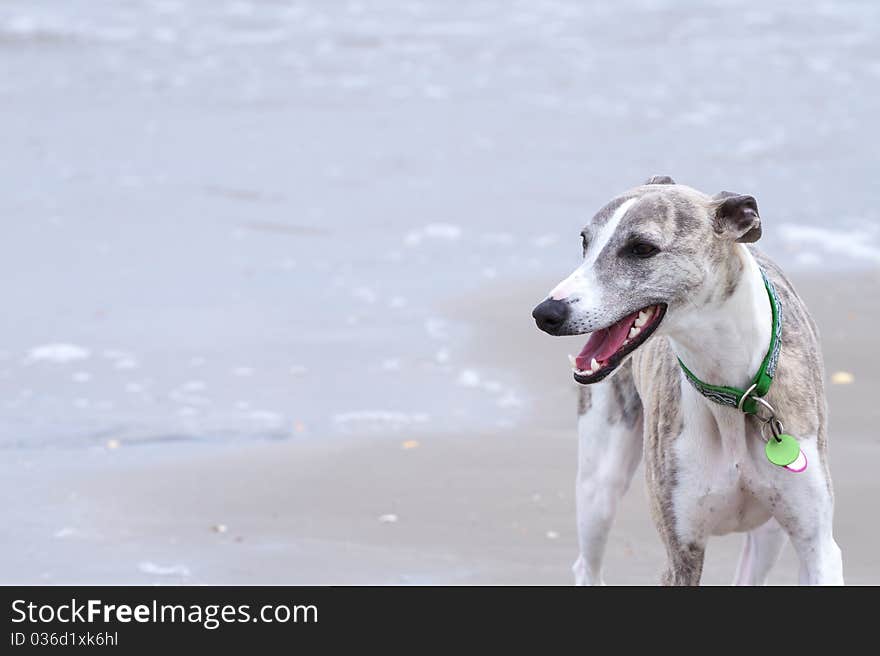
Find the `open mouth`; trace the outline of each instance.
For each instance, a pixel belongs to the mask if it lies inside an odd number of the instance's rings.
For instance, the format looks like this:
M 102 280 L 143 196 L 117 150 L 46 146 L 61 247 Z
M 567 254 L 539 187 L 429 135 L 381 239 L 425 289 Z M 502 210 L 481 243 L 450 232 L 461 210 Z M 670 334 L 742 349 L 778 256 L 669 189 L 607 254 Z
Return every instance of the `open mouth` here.
M 644 343 L 657 327 L 665 314 L 666 304 L 657 304 L 645 308 L 621 319 L 610 326 L 593 332 L 578 356 L 569 356 L 575 380 L 582 384 L 590 384 L 600 381 L 616 369 L 626 356 Z

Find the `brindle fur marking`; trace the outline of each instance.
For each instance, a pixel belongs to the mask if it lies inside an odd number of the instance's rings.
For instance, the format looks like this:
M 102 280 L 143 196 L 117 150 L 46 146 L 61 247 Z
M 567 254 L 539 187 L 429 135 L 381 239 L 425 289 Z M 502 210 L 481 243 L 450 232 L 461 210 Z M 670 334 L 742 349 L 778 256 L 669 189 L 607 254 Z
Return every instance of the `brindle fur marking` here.
M 592 405 L 592 392 L 590 388 L 586 386 L 580 386 L 578 389 L 578 415 L 580 416 L 586 414 L 590 409 Z

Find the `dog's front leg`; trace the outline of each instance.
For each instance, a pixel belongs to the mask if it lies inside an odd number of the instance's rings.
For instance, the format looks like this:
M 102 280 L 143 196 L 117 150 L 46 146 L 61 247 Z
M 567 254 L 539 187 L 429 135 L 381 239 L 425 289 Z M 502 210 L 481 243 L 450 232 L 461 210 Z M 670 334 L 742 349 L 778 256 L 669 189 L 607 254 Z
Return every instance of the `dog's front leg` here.
M 775 472 L 777 493 L 772 498 L 772 511 L 779 522 L 785 529 L 800 560 L 799 580 L 801 585 L 843 585 L 842 555 L 832 533 L 833 513 L 833 497 L 827 471 L 819 456 L 815 438 L 800 441 L 801 448 L 807 458 L 808 466 L 802 473 L 793 473 L 783 470 Z
M 667 541 L 668 564 L 661 580 L 662 585 L 671 586 L 698 586 L 700 582 L 705 552 L 705 540 L 681 542 L 674 540 Z
M 642 455 L 642 422 L 641 407 L 631 380 L 630 371 L 626 370 L 604 383 L 580 390 L 579 443 L 579 458 L 576 488 L 577 524 L 580 554 L 573 567 L 576 585 L 602 585 L 602 563 L 609 532 L 620 500 L 628 488 Z

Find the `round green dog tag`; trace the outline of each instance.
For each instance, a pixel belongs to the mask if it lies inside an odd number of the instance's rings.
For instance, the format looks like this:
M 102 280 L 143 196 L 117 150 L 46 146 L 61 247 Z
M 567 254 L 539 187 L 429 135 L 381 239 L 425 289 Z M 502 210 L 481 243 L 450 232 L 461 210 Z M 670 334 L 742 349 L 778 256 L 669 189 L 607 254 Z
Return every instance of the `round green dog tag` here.
M 793 436 L 782 433 L 776 438 L 769 439 L 765 448 L 765 452 L 768 459 L 773 464 L 784 467 L 791 464 L 797 460 L 800 454 L 800 448 L 797 441 Z

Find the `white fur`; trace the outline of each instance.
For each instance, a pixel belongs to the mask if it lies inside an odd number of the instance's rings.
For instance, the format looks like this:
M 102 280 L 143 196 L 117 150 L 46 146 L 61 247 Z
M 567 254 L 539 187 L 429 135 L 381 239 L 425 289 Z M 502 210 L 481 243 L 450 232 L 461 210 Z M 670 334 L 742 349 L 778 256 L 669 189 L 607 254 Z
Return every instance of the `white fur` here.
M 745 388 L 756 372 L 766 354 L 771 338 L 772 312 L 767 292 L 757 262 L 745 246 L 739 243 L 736 250 L 744 266 L 741 282 L 731 296 L 721 303 L 713 304 L 700 303 L 698 311 L 693 305 L 676 308 L 661 325 L 660 330 L 669 337 L 674 351 L 698 378 L 711 384 L 734 385 Z
M 608 405 L 615 402 L 610 386 L 598 386 L 592 389 L 591 409 L 579 418 L 578 469 L 576 484 L 576 502 L 577 524 L 580 555 L 573 567 L 577 585 L 603 585 L 601 566 L 609 532 L 620 500 L 628 488 L 642 455 L 642 426 L 640 422 L 631 430 L 622 422 L 611 425 L 607 421 Z
M 582 264 L 567 278 L 560 283 L 550 292 L 549 297 L 556 300 L 564 300 L 573 295 L 577 297 L 577 305 L 589 308 L 597 306 L 601 301 L 600 289 L 596 282 L 594 266 L 599 256 L 614 235 L 621 221 L 631 206 L 636 202 L 637 198 L 631 198 L 620 205 L 609 219 L 589 242 Z

